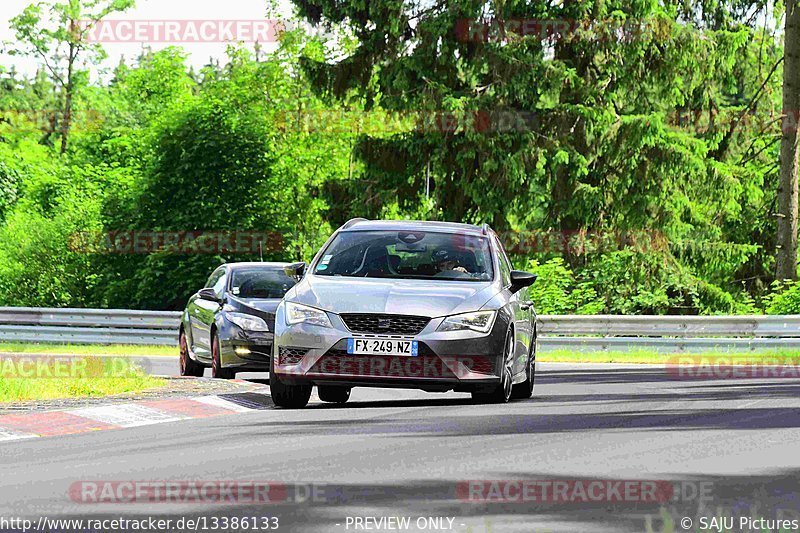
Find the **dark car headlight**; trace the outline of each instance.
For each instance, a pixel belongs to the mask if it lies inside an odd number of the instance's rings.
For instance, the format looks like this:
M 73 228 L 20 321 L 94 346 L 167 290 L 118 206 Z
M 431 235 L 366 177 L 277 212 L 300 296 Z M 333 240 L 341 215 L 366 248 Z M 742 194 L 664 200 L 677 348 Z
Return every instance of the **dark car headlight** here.
M 245 331 L 255 331 L 260 332 L 269 330 L 268 326 L 264 320 L 259 317 L 242 313 L 226 312 L 225 314 L 225 318 L 232 323 L 238 326 Z
M 481 311 L 459 314 L 446 317 L 436 331 L 457 331 L 470 330 L 482 333 L 488 333 L 492 328 L 498 311 Z

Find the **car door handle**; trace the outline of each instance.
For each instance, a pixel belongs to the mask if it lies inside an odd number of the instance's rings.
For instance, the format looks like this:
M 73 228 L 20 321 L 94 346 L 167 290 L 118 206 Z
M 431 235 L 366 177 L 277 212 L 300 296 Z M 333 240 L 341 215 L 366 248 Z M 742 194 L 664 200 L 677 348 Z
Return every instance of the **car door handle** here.
M 530 309 L 533 305 L 532 303 L 528 303 L 526 304 L 522 304 L 521 306 L 521 310 L 526 311 Z

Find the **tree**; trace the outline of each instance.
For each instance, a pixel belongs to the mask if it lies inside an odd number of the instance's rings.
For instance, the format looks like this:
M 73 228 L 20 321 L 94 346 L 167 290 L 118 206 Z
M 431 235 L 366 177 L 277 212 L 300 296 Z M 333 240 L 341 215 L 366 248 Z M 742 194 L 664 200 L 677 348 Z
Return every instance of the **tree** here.
M 135 0 L 67 0 L 49 5 L 41 2 L 27 6 L 21 14 L 11 20 L 11 27 L 15 33 L 18 43 L 11 43 L 10 55 L 20 55 L 35 56 L 41 59 L 60 91 L 60 115 L 61 153 L 65 153 L 68 147 L 68 141 L 73 118 L 73 108 L 79 68 L 82 60 L 96 64 L 105 56 L 100 44 L 91 42 L 89 38 L 90 31 L 98 22 L 111 13 L 125 10 L 134 5 Z
M 778 192 L 776 275 L 777 280 L 790 279 L 797 279 L 798 239 L 798 151 L 799 145 L 797 116 L 800 111 L 800 6 L 796 0 L 787 0 L 786 5 L 784 43 L 783 113 L 784 114 L 781 143 L 780 160 L 780 180 Z

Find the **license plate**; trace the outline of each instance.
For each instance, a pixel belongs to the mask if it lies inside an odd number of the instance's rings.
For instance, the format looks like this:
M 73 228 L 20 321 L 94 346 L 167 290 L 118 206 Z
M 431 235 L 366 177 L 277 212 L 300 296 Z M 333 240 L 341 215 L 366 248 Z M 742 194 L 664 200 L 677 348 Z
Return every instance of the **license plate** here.
M 368 338 L 363 339 L 348 339 L 348 346 L 347 350 L 348 354 L 363 355 L 394 355 L 414 357 L 418 356 L 418 342 L 392 339 Z

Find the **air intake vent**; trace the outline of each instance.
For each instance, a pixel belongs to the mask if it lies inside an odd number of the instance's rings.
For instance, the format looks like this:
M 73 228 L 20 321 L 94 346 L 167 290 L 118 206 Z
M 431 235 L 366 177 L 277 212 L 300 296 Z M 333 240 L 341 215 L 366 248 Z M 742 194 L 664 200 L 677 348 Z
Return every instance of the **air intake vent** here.
M 305 348 L 285 347 L 280 347 L 279 349 L 278 364 L 284 365 L 289 364 L 298 364 L 309 351 L 310 350 Z

